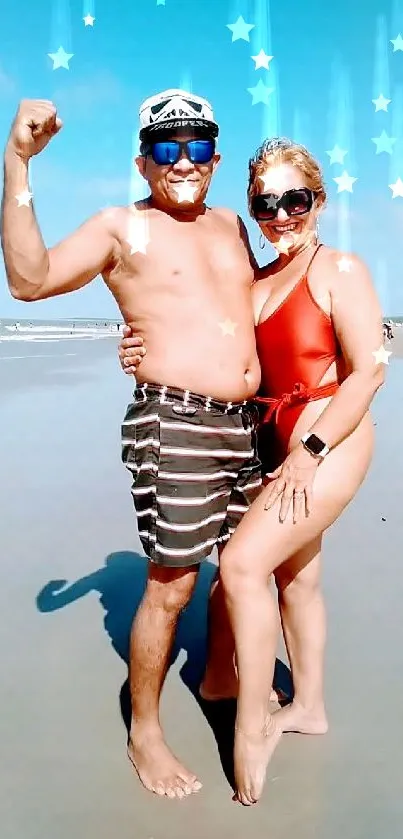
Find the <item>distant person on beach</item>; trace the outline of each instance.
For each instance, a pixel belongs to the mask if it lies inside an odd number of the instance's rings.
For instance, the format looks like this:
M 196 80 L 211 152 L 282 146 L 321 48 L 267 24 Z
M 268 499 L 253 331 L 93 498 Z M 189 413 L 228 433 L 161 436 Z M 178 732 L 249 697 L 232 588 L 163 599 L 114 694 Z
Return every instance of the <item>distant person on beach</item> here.
M 207 101 L 184 92 L 166 91 L 142 104 L 141 151 L 135 163 L 150 185 L 151 197 L 133 206 L 99 213 L 56 247 L 46 250 L 31 206 L 17 207 L 15 196 L 28 190 L 28 162 L 62 126 L 50 102 L 22 102 L 6 148 L 2 227 L 2 242 L 10 291 L 18 299 L 33 301 L 76 290 L 101 273 L 117 302 L 125 322 L 143 338 L 147 349 L 123 426 L 123 459 L 133 476 L 132 489 L 143 547 L 150 558 L 148 585 L 132 629 L 130 674 L 133 718 L 128 752 L 145 787 L 178 798 L 200 788 L 199 781 L 178 762 L 165 744 L 159 721 L 159 701 L 179 615 L 191 596 L 200 564 L 218 543 L 224 563 L 211 594 L 209 660 L 203 688 L 206 695 L 218 696 L 234 690 L 234 640 L 228 621 L 228 609 L 235 638 L 239 688 L 235 752 L 237 798 L 246 805 L 260 798 L 267 762 L 282 731 L 316 721 L 319 709 L 294 701 L 287 718 L 266 716 L 278 630 L 266 582 L 274 571 L 288 625 L 288 642 L 296 700 L 303 684 L 308 691 L 306 667 L 317 667 L 315 689 L 320 685 L 324 635 L 323 604 L 319 588 L 319 558 L 322 534 L 355 494 L 366 473 L 372 453 L 373 432 L 368 407 L 383 378 L 383 364 L 374 357 L 382 342 L 382 317 L 368 272 L 358 258 L 351 256 L 348 275 L 339 272 L 340 253 L 318 244 L 314 226 L 326 196 L 318 167 L 304 148 L 283 140 L 264 144 L 250 164 L 250 209 L 264 236 L 278 246 L 279 258 L 259 271 L 242 220 L 229 210 L 208 208 L 203 201 L 219 159 L 215 142 L 219 130 Z M 260 446 L 272 479 L 261 493 L 260 465 L 254 446 L 254 412 L 250 401 L 259 387 L 260 369 L 256 351 L 254 323 L 262 365 Z M 145 255 L 131 237 L 133 219 L 137 230 L 146 213 L 150 233 Z

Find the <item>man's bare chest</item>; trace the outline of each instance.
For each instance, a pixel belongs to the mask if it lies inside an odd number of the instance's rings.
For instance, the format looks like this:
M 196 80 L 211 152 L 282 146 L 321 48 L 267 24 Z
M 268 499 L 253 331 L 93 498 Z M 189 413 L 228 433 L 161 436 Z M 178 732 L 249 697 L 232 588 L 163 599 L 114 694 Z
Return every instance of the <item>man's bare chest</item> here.
M 169 294 L 175 297 L 186 298 L 221 297 L 229 294 L 242 297 L 249 296 L 253 273 L 246 250 L 236 229 L 204 218 L 198 223 L 176 223 L 164 218 L 162 222 L 144 214 L 121 216 L 118 234 L 120 257 L 104 278 L 112 293 L 119 298 L 122 293 L 151 296 Z

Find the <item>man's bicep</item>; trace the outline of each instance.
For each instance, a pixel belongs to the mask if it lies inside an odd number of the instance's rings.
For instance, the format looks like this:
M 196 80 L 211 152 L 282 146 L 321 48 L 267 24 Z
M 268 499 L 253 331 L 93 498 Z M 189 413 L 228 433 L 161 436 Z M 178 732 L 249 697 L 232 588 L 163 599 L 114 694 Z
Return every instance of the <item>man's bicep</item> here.
M 49 265 L 47 277 L 45 281 L 38 291 L 35 299 L 43 299 L 74 291 L 83 287 L 97 276 L 112 261 L 117 248 L 117 242 L 109 231 L 102 214 L 100 213 L 85 222 L 72 234 L 53 247 L 48 250 Z

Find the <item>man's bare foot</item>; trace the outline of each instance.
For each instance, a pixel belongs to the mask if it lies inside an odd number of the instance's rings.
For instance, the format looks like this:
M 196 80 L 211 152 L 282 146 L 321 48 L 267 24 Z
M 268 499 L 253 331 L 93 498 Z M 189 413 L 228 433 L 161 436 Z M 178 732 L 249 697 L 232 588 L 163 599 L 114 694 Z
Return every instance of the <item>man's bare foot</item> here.
M 234 766 L 236 785 L 237 789 L 233 799 L 247 806 L 256 803 L 260 798 L 263 790 L 268 764 L 281 737 L 282 731 L 277 725 L 273 716 L 268 716 L 263 732 L 259 734 L 248 734 L 237 728 L 235 733 L 234 756 Z
M 316 735 L 322 735 L 327 733 L 328 729 L 328 723 L 325 711 L 323 707 L 312 711 L 307 710 L 297 702 L 294 701 L 278 711 L 274 714 L 276 722 L 283 733 L 288 732 Z
M 132 733 L 128 745 L 128 755 L 144 787 L 158 795 L 181 799 L 200 790 L 202 786 L 194 774 L 187 771 L 179 762 L 167 746 L 161 734 L 153 735 L 148 734 L 141 735 Z

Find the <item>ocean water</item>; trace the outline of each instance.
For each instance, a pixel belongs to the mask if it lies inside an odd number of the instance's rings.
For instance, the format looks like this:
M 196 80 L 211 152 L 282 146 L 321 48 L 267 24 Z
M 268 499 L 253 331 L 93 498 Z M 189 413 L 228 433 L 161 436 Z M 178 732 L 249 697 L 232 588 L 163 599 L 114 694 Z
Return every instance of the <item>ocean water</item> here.
M 24 342 L 29 342 L 33 344 L 56 343 L 61 341 L 94 340 L 106 339 L 118 336 L 123 325 L 120 321 L 112 320 L 78 319 L 71 320 L 31 320 L 25 319 L 17 322 L 10 319 L 0 319 L 0 343 L 9 344 Z

